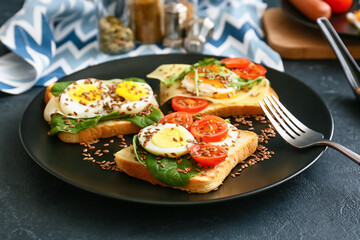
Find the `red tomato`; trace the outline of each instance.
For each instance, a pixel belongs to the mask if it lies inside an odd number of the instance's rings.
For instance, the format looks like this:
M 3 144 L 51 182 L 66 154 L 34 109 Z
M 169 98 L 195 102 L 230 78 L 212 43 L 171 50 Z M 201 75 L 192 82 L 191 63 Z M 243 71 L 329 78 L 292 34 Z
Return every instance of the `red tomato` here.
M 345 12 L 349 10 L 353 3 L 353 0 L 324 0 L 325 2 L 329 4 L 330 7 L 332 12 L 335 13 L 341 13 Z
M 165 116 L 161 119 L 160 119 L 159 123 L 165 124 L 166 123 L 171 123 L 178 124 L 184 127 L 189 130 L 191 126 L 193 123 L 193 119 L 191 114 L 186 112 L 175 112 Z
M 227 68 L 242 68 L 247 67 L 250 63 L 251 61 L 249 59 L 245 58 L 225 58 L 220 61 L 221 63 L 225 63 Z
M 195 144 L 189 148 L 190 155 L 191 155 L 193 159 L 199 163 L 204 166 L 214 166 L 220 163 L 226 159 L 227 155 L 227 150 L 224 148 L 217 145 L 209 144 Z
M 228 131 L 228 126 L 225 120 L 219 117 L 211 115 L 207 116 L 204 116 L 194 122 L 190 129 L 190 131 L 195 138 L 200 142 L 217 142 L 221 141 L 227 137 Z
M 181 111 L 191 113 L 196 113 L 206 108 L 208 104 L 208 101 L 204 99 L 191 98 L 183 97 L 174 97 L 172 100 L 172 108 L 176 111 Z
M 246 79 L 255 79 L 262 76 L 266 76 L 265 75 L 267 71 L 266 68 L 259 64 L 250 63 L 248 66 L 248 67 L 241 69 L 230 69 L 240 77 Z

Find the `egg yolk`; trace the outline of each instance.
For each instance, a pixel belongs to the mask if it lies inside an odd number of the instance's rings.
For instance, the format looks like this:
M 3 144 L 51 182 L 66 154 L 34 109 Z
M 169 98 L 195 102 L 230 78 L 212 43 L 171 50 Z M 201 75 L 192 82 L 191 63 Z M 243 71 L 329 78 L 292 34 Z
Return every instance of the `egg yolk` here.
M 231 75 L 227 68 L 223 67 L 219 68 L 219 66 L 215 65 L 208 65 L 210 66 L 205 66 L 198 68 L 197 67 L 198 73 L 198 79 L 201 83 L 205 83 L 213 86 L 217 88 L 227 88 L 226 83 L 218 77 L 215 76 L 219 76 L 220 72 L 222 72 L 226 75 Z M 192 72 L 187 75 L 192 79 L 196 78 L 195 77 L 195 74 L 196 73 Z
M 168 127 L 156 133 L 152 136 L 151 140 L 153 144 L 159 147 L 168 148 L 179 147 L 183 146 L 187 144 L 187 138 L 185 134 L 181 129 L 177 128 L 170 128 Z
M 360 10 L 356 11 L 354 13 L 357 20 L 360 21 Z
M 101 97 L 101 91 L 96 86 L 89 84 L 78 84 L 68 90 L 68 94 L 70 98 L 78 102 L 80 102 L 86 104 L 94 102 L 100 99 Z
M 124 82 L 119 83 L 116 88 L 116 95 L 117 95 L 124 98 L 125 99 L 131 101 L 137 101 L 141 99 L 139 98 L 146 97 L 148 94 L 148 90 L 143 86 L 142 85 L 135 82 L 128 81 L 124 81 Z
M 231 71 L 224 67 L 220 67 L 216 65 L 207 65 L 209 66 L 205 66 L 198 68 L 197 67 L 198 73 L 198 79 L 200 83 L 204 84 L 208 84 L 218 89 L 222 89 L 227 88 L 226 84 L 227 84 L 226 80 L 220 78 L 224 76 L 227 77 L 231 77 Z M 232 92 L 222 93 L 216 93 L 211 97 L 218 99 L 227 99 L 231 98 L 236 97 L 236 91 L 230 91 Z M 195 83 L 195 72 L 190 72 L 187 76 L 194 81 L 194 85 Z

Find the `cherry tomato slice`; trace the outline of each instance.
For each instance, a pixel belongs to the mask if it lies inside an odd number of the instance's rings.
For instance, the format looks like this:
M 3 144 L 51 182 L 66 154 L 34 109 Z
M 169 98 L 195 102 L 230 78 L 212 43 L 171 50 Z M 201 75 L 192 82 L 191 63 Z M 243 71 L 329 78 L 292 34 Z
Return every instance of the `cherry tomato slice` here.
M 208 106 L 208 101 L 204 99 L 191 98 L 183 97 L 175 97 L 173 98 L 172 99 L 172 108 L 176 111 L 181 111 L 191 113 L 196 113 L 204 109 Z
M 227 68 L 243 68 L 247 67 L 250 63 L 251 61 L 249 59 L 245 58 L 225 58 L 220 61 L 221 63 L 225 63 Z
M 353 3 L 353 0 L 323 0 L 330 6 L 332 14 L 333 13 L 343 13 L 349 10 Z
M 230 69 L 239 76 L 245 79 L 255 79 L 262 76 L 266 76 L 265 75 L 267 71 L 266 68 L 259 64 L 250 63 L 247 68 L 239 69 Z
M 171 123 L 178 124 L 184 127 L 189 130 L 191 126 L 193 123 L 193 119 L 191 114 L 186 112 L 175 112 L 165 116 L 161 119 L 160 119 L 159 123 L 165 124 L 166 123 Z
M 227 137 L 228 131 L 228 126 L 225 120 L 219 117 L 211 115 L 207 116 L 204 116 L 194 122 L 190 129 L 190 131 L 197 141 L 202 142 L 217 142 L 221 141 Z
M 189 149 L 189 152 L 193 159 L 199 163 L 204 166 L 214 166 L 220 163 L 226 159 L 228 153 L 226 149 L 220 146 L 211 144 L 194 144 L 196 145 L 192 145 Z

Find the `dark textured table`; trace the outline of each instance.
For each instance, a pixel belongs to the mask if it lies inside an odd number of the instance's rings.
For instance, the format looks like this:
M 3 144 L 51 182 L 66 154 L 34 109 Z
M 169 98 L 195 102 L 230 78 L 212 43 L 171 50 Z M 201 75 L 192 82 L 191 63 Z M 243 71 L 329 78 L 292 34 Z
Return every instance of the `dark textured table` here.
M 0 93 L 0 239 L 360 239 L 360 167 L 333 149 L 327 149 L 317 162 L 304 172 L 286 183 L 257 195 L 247 198 L 200 206 L 172 207 L 145 205 L 116 200 L 92 194 L 72 186 L 52 176 L 36 164 L 27 154 L 22 146 L 18 131 L 20 119 L 26 106 L 32 98 L 40 92 L 43 88 L 35 88 L 25 93 L 15 96 Z M 333 139 L 360 153 L 360 102 L 356 101 L 338 62 L 334 60 L 294 61 L 284 60 L 285 71 L 313 88 L 321 97 L 329 108 L 334 120 L 335 127 Z M 22 0 L 0 1 L 0 25 L 21 7 Z M 278 6 L 278 1 L 266 1 L 272 6 Z M 5 48 L 0 48 L 0 55 L 6 53 Z

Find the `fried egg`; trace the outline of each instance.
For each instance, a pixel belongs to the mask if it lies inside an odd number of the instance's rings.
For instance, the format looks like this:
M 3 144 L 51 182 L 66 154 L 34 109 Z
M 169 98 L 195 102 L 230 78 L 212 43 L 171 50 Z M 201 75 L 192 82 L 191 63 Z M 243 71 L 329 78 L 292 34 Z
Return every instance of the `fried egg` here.
M 193 141 L 195 140 L 191 133 L 185 128 L 181 126 L 174 124 L 167 123 L 163 124 L 151 125 L 141 130 L 138 135 L 139 139 L 140 145 L 149 152 L 153 154 L 158 156 L 162 156 L 171 158 L 175 158 L 183 155 L 188 153 L 188 148 Z
M 136 114 L 143 111 L 150 104 L 152 100 L 154 95 L 152 89 L 148 84 L 136 82 L 128 81 L 121 81 L 116 84 L 115 94 L 113 97 L 114 101 L 111 102 L 111 108 L 115 111 L 126 114 Z
M 85 79 L 76 81 L 69 85 L 63 92 L 60 97 L 59 101 L 60 111 L 65 115 L 70 117 L 79 118 L 86 118 L 93 117 L 106 114 L 106 109 L 110 102 L 111 98 L 108 93 L 109 89 L 100 80 L 90 79 Z
M 233 82 L 236 78 L 236 74 L 224 67 L 220 67 L 216 65 L 211 65 L 207 66 L 196 68 L 198 81 L 199 81 L 199 96 L 207 96 L 215 98 L 229 98 L 236 95 L 236 87 L 231 87 L 227 86 L 228 83 Z M 194 70 L 193 72 L 188 73 L 181 82 L 182 87 L 186 89 L 189 92 L 196 94 L 195 78 L 196 76 Z

